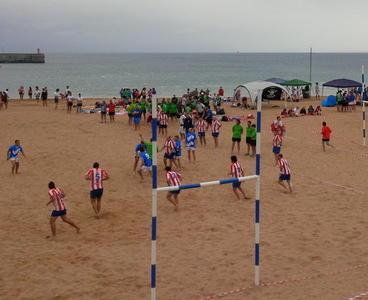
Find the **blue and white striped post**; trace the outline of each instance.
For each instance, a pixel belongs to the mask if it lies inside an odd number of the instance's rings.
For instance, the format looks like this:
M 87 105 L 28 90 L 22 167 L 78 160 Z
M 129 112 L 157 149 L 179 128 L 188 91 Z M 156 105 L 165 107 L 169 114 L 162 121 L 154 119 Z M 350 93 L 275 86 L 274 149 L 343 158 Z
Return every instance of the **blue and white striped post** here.
M 257 122 L 256 145 L 256 174 L 257 178 L 256 185 L 255 210 L 255 285 L 259 287 L 260 281 L 260 192 L 261 180 L 260 176 L 261 166 L 261 130 L 262 116 L 261 112 L 262 104 L 262 96 L 263 90 L 258 90 L 257 105 Z
M 156 300 L 156 271 L 157 249 L 156 239 L 157 223 L 157 180 L 158 176 L 157 163 L 157 101 L 156 97 L 152 97 L 152 117 L 151 126 L 152 148 L 152 222 L 151 251 L 151 300 Z

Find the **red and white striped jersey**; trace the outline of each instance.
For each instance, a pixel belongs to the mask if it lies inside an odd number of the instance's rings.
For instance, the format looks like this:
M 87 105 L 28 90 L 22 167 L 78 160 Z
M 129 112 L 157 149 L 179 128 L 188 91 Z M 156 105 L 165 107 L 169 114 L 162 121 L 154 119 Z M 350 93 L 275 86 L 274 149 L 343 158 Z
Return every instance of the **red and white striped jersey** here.
M 181 184 L 181 179 L 182 177 L 180 173 L 173 171 L 168 171 L 166 174 L 166 179 L 169 186 L 180 186 Z
M 175 142 L 171 139 L 165 141 L 164 146 L 165 153 L 169 154 L 174 152 L 175 150 Z
M 61 189 L 57 188 L 52 188 L 54 189 L 50 189 L 48 193 L 49 193 L 50 199 L 51 199 L 56 211 L 61 211 L 66 209 L 66 204 L 65 206 L 64 199 L 65 195 L 63 191 Z
M 98 168 L 92 168 L 87 171 L 86 175 L 91 181 L 91 190 L 103 189 L 103 180 L 107 178 L 108 175 L 106 171 L 102 169 Z
M 274 147 L 278 147 L 281 146 L 282 142 L 282 138 L 281 135 L 277 134 L 275 136 L 274 134 L 273 141 L 273 145 Z
M 214 119 L 211 124 L 211 129 L 212 133 L 218 133 L 220 132 L 220 128 L 222 125 L 220 121 L 216 119 Z
M 204 120 L 200 120 L 196 123 L 196 127 L 199 133 L 200 132 L 205 132 L 208 127 L 208 125 L 206 121 Z
M 280 169 L 280 173 L 284 175 L 290 175 L 291 173 L 291 171 L 288 163 L 286 159 L 282 158 L 278 160 L 278 165 Z
M 166 114 L 163 112 L 161 112 L 158 117 L 159 125 L 168 125 L 168 118 L 167 114 Z
M 242 167 L 239 162 L 234 162 L 236 163 L 232 163 L 230 169 L 231 170 L 231 174 L 232 176 L 237 178 L 245 176 L 244 175 L 244 171 Z

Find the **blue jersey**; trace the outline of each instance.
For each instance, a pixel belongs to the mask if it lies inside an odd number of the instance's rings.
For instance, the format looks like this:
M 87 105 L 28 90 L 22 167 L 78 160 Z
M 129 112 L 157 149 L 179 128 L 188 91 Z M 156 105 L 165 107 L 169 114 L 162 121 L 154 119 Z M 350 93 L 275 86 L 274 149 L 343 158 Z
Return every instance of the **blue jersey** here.
M 143 161 L 144 166 L 149 167 L 153 166 L 152 165 L 152 161 L 149 155 L 145 150 L 144 152 L 140 152 L 140 156 Z
M 191 132 L 188 132 L 186 135 L 186 146 L 189 147 L 196 147 L 196 138 L 197 138 L 195 133 Z
M 133 115 L 133 119 L 137 120 L 137 121 L 141 119 L 141 111 L 138 109 L 134 109 L 132 113 Z
M 181 150 L 182 144 L 180 140 L 176 140 L 175 143 L 175 155 L 177 156 L 181 156 Z
M 135 152 L 138 153 L 136 152 L 141 152 L 145 151 L 145 145 L 140 143 L 141 144 L 137 144 L 135 148 Z
M 16 158 L 18 158 L 19 154 L 19 153 L 23 151 L 21 146 L 14 145 L 10 147 L 9 148 L 9 153 L 8 155 L 9 159 Z

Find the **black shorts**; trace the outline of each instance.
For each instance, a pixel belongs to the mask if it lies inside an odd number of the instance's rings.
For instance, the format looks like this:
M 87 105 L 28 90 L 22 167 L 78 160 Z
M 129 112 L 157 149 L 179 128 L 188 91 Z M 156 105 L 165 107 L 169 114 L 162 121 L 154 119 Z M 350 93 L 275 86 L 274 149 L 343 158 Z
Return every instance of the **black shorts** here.
M 108 113 L 105 111 L 101 111 L 102 116 L 103 115 L 106 115 Z
M 161 125 L 160 123 L 159 128 L 167 128 L 167 125 Z
M 322 141 L 325 142 L 329 142 L 331 140 L 329 139 L 324 139 L 323 137 Z
M 251 138 L 250 137 L 246 137 L 246 142 L 247 144 L 251 144 Z
M 66 104 L 70 107 L 73 106 L 73 102 L 69 102 Z
M 252 139 L 250 141 L 250 145 L 252 146 L 256 146 L 256 140 Z
M 100 199 L 102 197 L 103 193 L 103 189 L 98 189 L 90 191 L 90 198 L 93 199 L 97 199 L 95 198 Z
M 114 116 L 115 114 L 115 112 L 109 112 L 109 116 Z
M 166 153 L 164 154 L 164 158 L 172 160 L 172 158 L 173 160 L 175 156 L 175 152 L 171 153 Z
M 176 195 L 180 194 L 180 190 L 175 190 L 177 191 L 171 191 L 168 193 L 175 195 L 176 193 Z
M 58 98 L 54 98 L 54 102 L 57 103 L 59 102 L 59 99 Z
M 241 142 L 241 138 L 232 138 L 232 141 L 235 142 Z
M 54 210 L 52 211 L 51 216 L 54 217 L 60 217 L 66 215 L 66 209 L 60 211 Z
M 169 113 L 169 116 L 173 118 L 176 117 L 177 113 L 175 112 L 171 112 L 173 113 Z

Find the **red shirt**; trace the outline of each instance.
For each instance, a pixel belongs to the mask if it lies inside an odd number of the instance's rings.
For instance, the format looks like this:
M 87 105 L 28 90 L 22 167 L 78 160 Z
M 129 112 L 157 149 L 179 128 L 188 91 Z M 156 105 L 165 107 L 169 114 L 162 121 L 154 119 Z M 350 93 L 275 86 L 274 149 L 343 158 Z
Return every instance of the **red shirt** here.
M 218 95 L 220 96 L 224 96 L 224 89 L 220 88 L 218 91 Z
M 330 128 L 327 126 L 323 126 L 322 128 L 321 135 L 322 133 L 322 138 L 325 139 L 330 139 L 331 132 L 332 132 Z
M 108 107 L 109 112 L 115 112 L 115 107 L 117 106 L 113 103 L 110 103 L 109 102 Z

